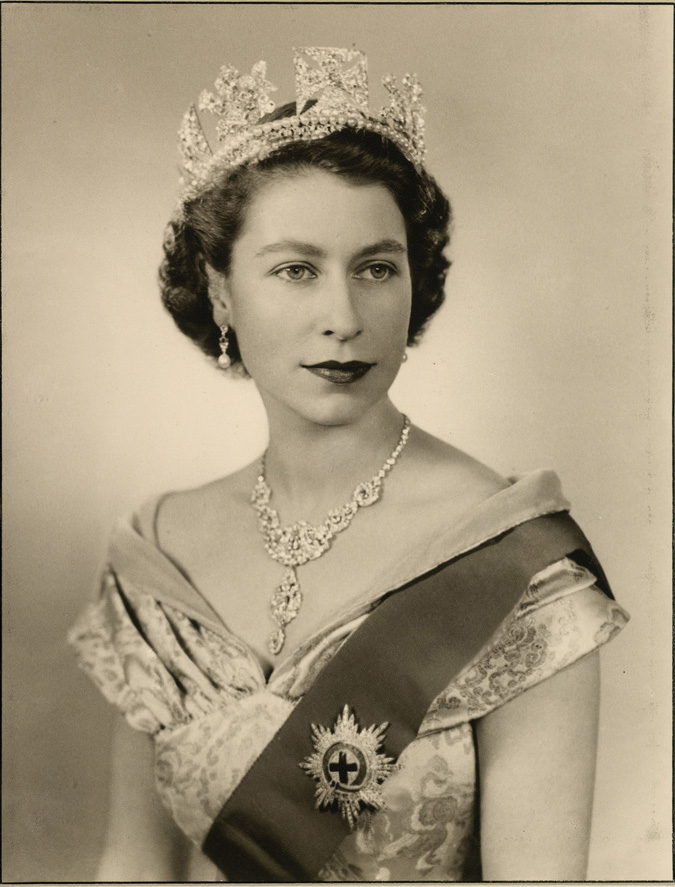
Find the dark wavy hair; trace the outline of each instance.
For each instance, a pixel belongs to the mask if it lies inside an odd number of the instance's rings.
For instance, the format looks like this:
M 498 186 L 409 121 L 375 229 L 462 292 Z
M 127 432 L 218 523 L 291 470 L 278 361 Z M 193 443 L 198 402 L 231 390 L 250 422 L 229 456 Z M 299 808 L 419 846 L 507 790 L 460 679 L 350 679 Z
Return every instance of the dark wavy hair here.
M 212 358 L 219 355 L 219 331 L 213 320 L 206 265 L 223 274 L 229 271 L 233 246 L 242 228 L 246 209 L 264 183 L 289 174 L 297 176 L 315 168 L 340 176 L 352 184 L 382 184 L 392 194 L 405 220 L 412 287 L 412 304 L 408 338 L 408 345 L 416 344 L 427 323 L 443 302 L 445 277 L 450 264 L 443 252 L 448 243 L 451 214 L 449 202 L 432 177 L 423 170 L 417 170 L 394 143 L 371 131 L 344 129 L 318 140 L 292 143 L 277 150 L 260 162 L 244 165 L 222 175 L 209 190 L 186 202 L 181 219 L 170 222 L 165 234 L 163 259 L 159 271 L 162 300 L 178 327 Z M 230 330 L 228 351 L 233 363 L 243 370 L 235 332 Z M 269 119 L 296 113 L 294 104 L 279 109 Z

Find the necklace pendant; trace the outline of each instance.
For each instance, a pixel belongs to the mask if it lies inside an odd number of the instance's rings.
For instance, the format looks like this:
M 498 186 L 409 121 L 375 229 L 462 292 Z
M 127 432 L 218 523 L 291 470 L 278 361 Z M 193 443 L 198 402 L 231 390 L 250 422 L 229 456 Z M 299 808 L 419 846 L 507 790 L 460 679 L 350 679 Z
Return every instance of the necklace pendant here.
M 268 641 L 268 647 L 272 655 L 278 655 L 281 651 L 284 645 L 286 637 L 286 633 L 282 627 L 278 627 L 271 635 Z
M 270 604 L 272 615 L 278 627 L 269 639 L 269 647 L 273 655 L 278 655 L 282 648 L 286 639 L 285 626 L 296 618 L 302 604 L 302 596 L 297 579 L 295 568 L 290 566 L 285 572 L 283 579 L 271 597 Z
M 270 605 L 274 619 L 279 625 L 284 626 L 296 618 L 302 603 L 302 597 L 297 580 L 295 569 L 291 567 L 286 569 L 283 580 L 276 589 L 270 601 Z

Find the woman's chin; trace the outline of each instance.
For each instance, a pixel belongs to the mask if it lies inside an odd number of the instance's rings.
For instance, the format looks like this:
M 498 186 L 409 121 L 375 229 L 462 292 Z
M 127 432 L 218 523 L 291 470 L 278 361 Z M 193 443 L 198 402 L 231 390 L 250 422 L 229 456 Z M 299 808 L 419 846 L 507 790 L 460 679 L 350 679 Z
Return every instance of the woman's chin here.
M 325 426 L 340 426 L 352 424 L 360 419 L 373 408 L 373 404 L 361 402 L 345 397 L 335 397 L 330 403 L 314 404 L 302 411 L 304 417 L 315 424 Z
M 302 403 L 286 403 L 283 407 L 310 423 L 322 426 L 342 426 L 356 423 L 376 409 L 387 400 L 387 392 L 382 393 L 377 397 L 355 396 L 355 392 L 335 391 L 326 396 L 309 398 L 304 399 Z M 279 414 L 278 402 L 274 411 Z M 268 408 L 268 414 L 272 419 L 272 414 Z
M 270 420 L 284 412 L 293 413 L 314 424 L 326 426 L 338 426 L 354 423 L 387 402 L 390 384 L 394 380 L 369 378 L 370 374 L 349 384 L 334 383 L 309 374 L 307 379 L 302 379 L 290 396 L 285 392 L 274 391 L 257 386 Z

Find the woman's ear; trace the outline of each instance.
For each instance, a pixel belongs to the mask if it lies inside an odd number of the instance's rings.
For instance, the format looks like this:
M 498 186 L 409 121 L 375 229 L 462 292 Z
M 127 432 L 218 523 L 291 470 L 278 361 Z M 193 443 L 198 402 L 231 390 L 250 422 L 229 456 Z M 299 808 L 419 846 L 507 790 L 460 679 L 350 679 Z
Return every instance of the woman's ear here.
M 208 296 L 212 306 L 212 310 L 214 321 L 218 327 L 230 322 L 231 317 L 230 310 L 230 297 L 228 284 L 225 276 L 211 267 L 207 262 L 206 265 L 206 271 L 208 279 Z

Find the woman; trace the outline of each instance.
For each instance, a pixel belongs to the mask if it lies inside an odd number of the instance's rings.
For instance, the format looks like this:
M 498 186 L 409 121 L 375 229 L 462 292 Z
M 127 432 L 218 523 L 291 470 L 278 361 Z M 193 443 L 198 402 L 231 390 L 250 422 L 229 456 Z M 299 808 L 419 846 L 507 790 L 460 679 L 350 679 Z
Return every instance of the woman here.
M 110 825 L 100 879 L 363 880 L 584 879 L 588 849 L 598 709 L 598 647 L 626 623 L 551 471 L 509 482 L 475 460 L 413 426 L 387 396 L 402 361 L 443 299 L 450 206 L 424 168 L 420 91 L 414 79 L 384 80 L 392 100 L 379 116 L 368 110 L 365 59 L 356 51 L 312 48 L 296 55 L 296 103 L 274 111 L 262 62 L 242 78 L 232 68 L 222 68 L 215 95 L 202 95 L 201 108 L 216 115 L 221 145 L 212 153 L 193 108 L 180 131 L 187 173 L 179 211 L 169 228 L 161 273 L 163 300 L 177 323 L 222 369 L 252 377 L 268 415 L 270 441 L 262 460 L 200 489 L 167 494 L 145 506 L 114 534 L 101 596 L 82 616 L 71 635 L 82 665 L 127 718 L 116 736 Z M 199 855 L 187 870 L 184 834 L 215 863 L 209 870 Z

